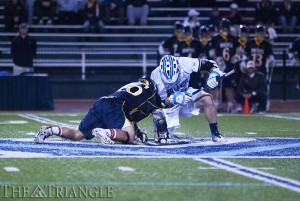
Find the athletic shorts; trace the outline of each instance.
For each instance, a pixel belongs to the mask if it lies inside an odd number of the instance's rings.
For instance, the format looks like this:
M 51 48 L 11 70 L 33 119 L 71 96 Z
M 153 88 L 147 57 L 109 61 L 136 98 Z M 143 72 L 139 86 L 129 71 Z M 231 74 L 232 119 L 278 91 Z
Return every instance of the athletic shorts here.
M 120 129 L 126 126 L 130 125 L 130 124 L 129 120 L 127 120 L 124 113 L 123 112 L 123 102 L 121 99 L 110 97 L 104 97 L 96 101 L 94 105 L 90 108 L 88 112 L 85 116 L 80 123 L 79 127 L 79 131 L 80 131 L 85 135 L 85 139 L 89 140 L 93 138 L 92 131 L 95 128 L 102 128 L 106 129 L 111 128 L 116 129 Z

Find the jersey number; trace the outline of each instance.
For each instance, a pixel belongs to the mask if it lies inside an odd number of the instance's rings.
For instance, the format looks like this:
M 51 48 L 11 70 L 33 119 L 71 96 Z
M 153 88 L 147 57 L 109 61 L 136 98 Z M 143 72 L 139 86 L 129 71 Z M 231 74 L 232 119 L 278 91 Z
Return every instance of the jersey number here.
M 253 61 L 255 62 L 257 67 L 260 67 L 262 65 L 263 61 L 263 55 L 261 54 L 253 54 L 252 57 L 253 57 Z
M 225 61 L 229 61 L 230 59 L 230 54 L 229 50 L 230 52 L 229 48 L 224 48 L 222 54 L 222 56 Z
M 150 88 L 149 87 L 148 85 L 140 83 L 136 84 L 135 83 L 131 83 L 127 85 L 126 85 L 119 90 L 125 91 L 130 94 L 134 96 L 138 96 L 143 92 L 143 88 L 146 89 Z

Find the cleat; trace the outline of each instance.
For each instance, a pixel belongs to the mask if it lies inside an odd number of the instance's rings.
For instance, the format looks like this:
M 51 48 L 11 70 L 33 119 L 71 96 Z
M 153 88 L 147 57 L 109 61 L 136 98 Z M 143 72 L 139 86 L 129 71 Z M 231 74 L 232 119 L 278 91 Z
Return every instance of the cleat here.
M 111 145 L 115 143 L 108 137 L 106 130 L 105 132 L 105 129 L 99 128 L 95 128 L 94 130 L 93 128 L 92 135 L 94 135 L 94 136 L 99 138 L 101 143 L 104 144 L 111 144 Z
M 51 130 L 52 129 L 48 129 L 52 127 L 50 126 L 43 126 L 39 129 L 41 130 L 36 134 L 34 139 L 35 143 L 39 144 L 44 142 L 44 140 L 52 135 Z
M 226 142 L 227 140 L 219 133 L 214 133 L 216 134 L 212 134 L 212 141 L 215 142 Z

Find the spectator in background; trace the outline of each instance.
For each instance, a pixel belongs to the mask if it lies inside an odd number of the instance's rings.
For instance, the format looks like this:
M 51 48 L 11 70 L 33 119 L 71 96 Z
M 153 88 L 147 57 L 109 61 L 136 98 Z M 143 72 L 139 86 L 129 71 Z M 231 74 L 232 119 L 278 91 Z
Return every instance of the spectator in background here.
M 77 9 L 77 2 L 73 0 L 59 0 L 58 3 L 58 13 L 59 23 L 62 24 L 74 24 L 75 22 L 76 13 Z
M 123 0 L 104 0 L 102 3 L 104 9 L 105 21 L 106 24 L 110 24 L 111 16 L 117 16 L 118 18 L 118 24 L 120 25 L 124 24 L 124 14 L 125 10 L 124 8 L 124 4 Z
M 139 24 L 142 25 L 147 25 L 147 23 L 149 12 L 149 6 L 147 2 L 147 0 L 127 0 L 127 12 L 128 24 L 130 25 L 134 25 L 137 19 L 138 21 L 139 19 Z
M 264 74 L 260 72 L 257 72 L 255 64 L 256 63 L 252 61 L 248 61 L 246 67 L 246 74 L 243 74 L 239 82 L 237 87 L 237 91 L 235 97 L 236 101 L 240 104 L 243 105 L 246 98 L 249 100 L 249 104 L 251 105 L 251 112 L 256 112 L 263 113 L 266 111 L 267 97 L 266 92 L 265 94 L 266 86 L 266 80 Z M 255 103 L 258 103 L 258 106 L 256 110 Z
M 295 29 L 297 22 L 297 7 L 294 5 L 293 5 L 291 0 L 284 0 L 282 4 L 279 9 L 279 23 L 282 27 L 283 32 L 286 33 L 293 33 Z
M 158 49 L 159 55 L 158 61 L 160 61 L 162 57 L 169 54 L 170 55 L 174 55 L 177 50 L 178 46 L 179 43 L 184 40 L 184 28 L 182 24 L 178 21 L 175 24 L 175 28 L 173 36 L 170 37 L 164 41 L 162 43 L 159 47 Z
M 198 31 L 200 27 L 200 23 L 198 19 L 198 17 L 200 14 L 199 12 L 194 9 L 190 9 L 188 12 L 188 17 L 185 18 L 183 22 L 183 26 L 186 27 L 190 27 L 192 31 L 192 35 L 195 36 L 197 36 Z
M 181 57 L 198 58 L 199 58 L 204 55 L 204 49 L 202 45 L 199 40 L 197 40 L 193 37 L 191 28 L 189 26 L 185 26 L 187 27 L 184 27 L 184 40 L 178 43 L 178 48 L 176 54 L 175 52 L 175 56 Z
M 56 0 L 36 0 L 37 11 L 38 21 L 39 24 L 44 24 L 44 20 L 46 20 L 48 25 L 49 25 L 53 24 L 53 20 L 54 16 L 55 16 L 57 3 Z
M 288 54 L 290 61 L 291 59 L 292 65 L 299 66 L 300 64 L 300 37 L 298 38 L 294 41 L 293 42 L 289 47 L 289 54 Z
M 28 24 L 32 24 L 33 20 L 33 13 L 34 1 L 36 0 L 26 0 L 26 4 L 27 16 L 27 22 Z
M 208 24 L 213 26 L 215 29 L 215 31 L 218 27 L 220 23 L 221 19 L 220 12 L 219 13 L 219 8 L 217 7 L 213 7 L 209 18 Z
M 235 36 L 237 36 L 239 32 L 239 28 L 240 24 L 244 24 L 241 14 L 240 14 L 238 5 L 236 3 L 232 3 L 230 6 L 230 10 L 228 14 L 224 17 L 230 20 L 231 24 L 230 30 L 232 35 Z
M 261 2 L 257 4 L 255 14 L 255 19 L 256 23 L 262 24 L 266 26 L 267 26 L 271 25 L 275 23 L 276 16 L 276 12 L 271 1 L 269 0 L 261 0 Z
M 15 31 L 15 26 L 20 24 L 21 23 L 26 21 L 26 11 L 24 6 L 21 2 L 20 0 L 10 0 L 9 4 L 5 7 L 5 23 L 6 31 L 10 32 Z
M 36 40 L 29 36 L 28 33 L 28 28 L 27 24 L 23 23 L 22 22 L 19 26 L 19 35 L 12 40 L 11 47 L 11 53 L 14 65 L 13 66 L 13 75 L 21 75 L 24 73 L 31 72 L 33 71 L 32 66 L 33 68 L 33 60 L 36 55 L 37 46 L 36 44 Z
M 104 29 L 104 24 L 102 20 L 101 21 L 100 8 L 100 4 L 95 0 L 88 0 L 84 8 L 84 22 L 83 27 L 85 32 L 91 32 L 93 27 L 94 29 L 94 30 L 98 32 L 102 32 Z

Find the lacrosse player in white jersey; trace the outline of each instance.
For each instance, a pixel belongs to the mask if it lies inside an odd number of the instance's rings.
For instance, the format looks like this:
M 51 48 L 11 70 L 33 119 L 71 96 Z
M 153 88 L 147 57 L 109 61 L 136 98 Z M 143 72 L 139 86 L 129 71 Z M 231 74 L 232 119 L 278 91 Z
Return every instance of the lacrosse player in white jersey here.
M 213 142 L 226 142 L 226 139 L 222 136 L 218 130 L 217 117 L 217 112 L 211 94 L 205 92 L 203 88 L 199 90 L 189 87 L 190 74 L 193 72 L 203 71 L 207 71 L 210 73 L 207 81 L 207 86 L 210 88 L 214 88 L 218 86 L 218 77 L 221 77 L 225 75 L 219 68 L 216 62 L 211 60 L 185 57 L 176 57 L 169 55 L 167 55 L 162 58 L 158 67 L 151 72 L 151 79 L 156 85 L 158 92 L 165 107 L 164 112 L 166 116 L 166 121 L 168 126 L 168 130 L 173 130 L 180 127 L 179 116 L 189 117 L 200 114 L 199 113 L 200 108 L 203 108 L 205 115 L 210 127 Z M 158 135 L 156 141 L 158 141 L 166 137 Z M 167 136 L 167 138 L 171 138 L 171 136 Z M 153 115 L 154 121 L 155 122 L 155 118 Z M 154 127 L 155 132 L 155 123 Z

